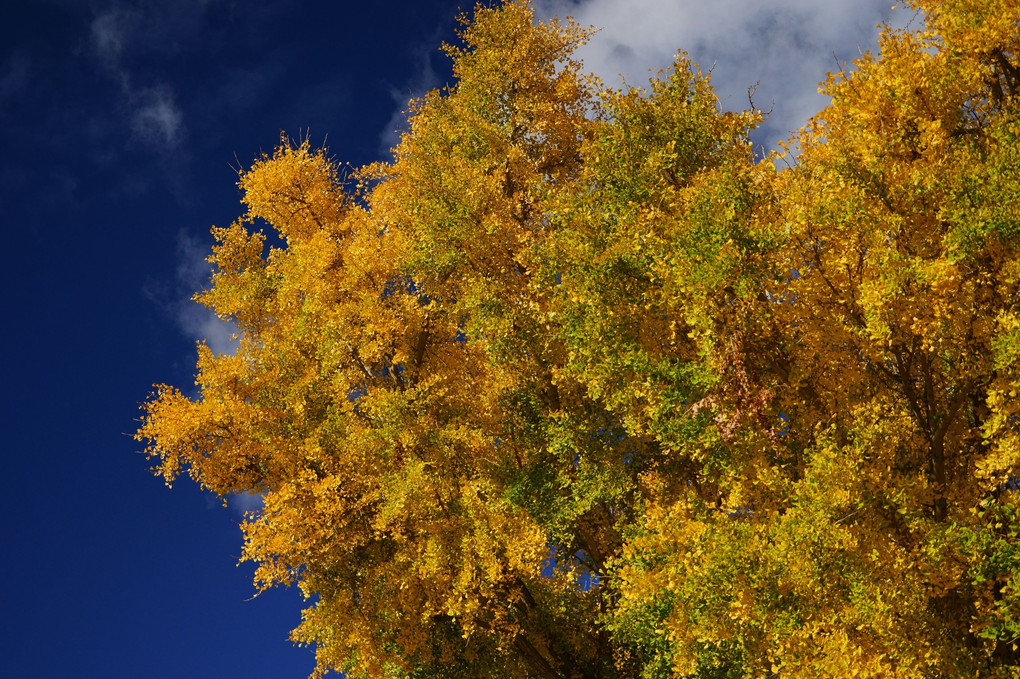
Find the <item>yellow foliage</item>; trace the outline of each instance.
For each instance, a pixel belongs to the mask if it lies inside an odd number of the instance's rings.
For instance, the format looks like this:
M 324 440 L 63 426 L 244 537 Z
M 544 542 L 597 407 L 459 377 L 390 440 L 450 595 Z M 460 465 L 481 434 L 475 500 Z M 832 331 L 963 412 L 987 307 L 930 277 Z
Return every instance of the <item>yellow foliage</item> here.
M 296 583 L 313 602 L 292 637 L 317 649 L 317 672 L 343 671 L 352 677 L 882 677 L 1014 676 L 1020 661 L 1020 518 L 1015 492 L 1020 474 L 1020 63 L 1020 7 L 1010 0 L 915 0 L 928 24 L 920 30 L 884 30 L 877 53 L 825 82 L 833 102 L 791 140 L 799 155 L 787 170 L 754 156 L 748 137 L 762 113 L 721 113 L 708 78 L 682 53 L 645 88 L 606 89 L 571 56 L 592 32 L 569 21 L 536 23 L 528 1 L 510 0 L 465 19 L 461 46 L 447 46 L 457 84 L 419 99 L 392 160 L 344 175 L 326 151 L 286 140 L 239 176 L 246 213 L 228 228 L 214 228 L 212 287 L 195 298 L 239 327 L 239 349 L 222 356 L 199 344 L 195 394 L 157 386 L 137 434 L 168 484 L 184 472 L 217 494 L 259 493 L 264 506 L 244 522 L 244 560 L 255 562 L 257 588 Z

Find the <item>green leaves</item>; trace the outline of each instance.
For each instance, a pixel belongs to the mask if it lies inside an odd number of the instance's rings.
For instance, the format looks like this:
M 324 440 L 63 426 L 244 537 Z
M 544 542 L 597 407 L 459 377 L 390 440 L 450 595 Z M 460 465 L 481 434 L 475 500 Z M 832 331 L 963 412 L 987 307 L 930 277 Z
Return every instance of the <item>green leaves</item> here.
M 196 397 L 159 386 L 138 433 L 169 483 L 183 472 L 217 493 L 259 492 L 266 506 L 242 526 L 259 588 L 296 582 L 314 600 L 293 638 L 316 646 L 318 671 L 342 670 L 352 677 L 680 677 L 1011 676 L 1020 665 L 1016 485 L 1020 462 L 1020 341 L 1016 73 L 1018 9 L 996 0 L 996 12 L 978 12 L 967 2 L 920 0 L 932 31 L 885 31 L 881 52 L 826 85 L 833 103 L 798 134 L 799 158 L 786 170 L 753 156 L 747 136 L 761 112 L 722 113 L 706 77 L 682 54 L 644 89 L 607 90 L 570 57 L 590 33 L 569 22 L 535 23 L 531 4 L 517 0 L 477 11 L 450 54 L 458 82 L 413 104 L 410 128 L 388 162 L 359 170 L 356 202 L 327 153 L 287 142 L 240 176 L 247 214 L 215 235 L 213 287 L 196 298 L 239 325 L 239 351 L 218 357 L 200 345 Z M 277 230 L 286 245 L 268 250 L 256 224 Z

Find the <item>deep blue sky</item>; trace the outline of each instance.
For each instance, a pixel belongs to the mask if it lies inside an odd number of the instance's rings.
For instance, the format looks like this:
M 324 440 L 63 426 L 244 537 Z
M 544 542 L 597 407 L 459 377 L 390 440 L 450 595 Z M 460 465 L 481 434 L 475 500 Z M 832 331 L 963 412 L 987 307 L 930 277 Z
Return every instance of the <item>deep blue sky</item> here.
M 0 23 L 0 209 L 5 247 L 2 265 L 2 409 L 5 428 L 0 514 L 6 523 L 0 554 L 1 675 L 12 677 L 140 678 L 305 677 L 314 666 L 310 650 L 292 647 L 286 635 L 299 622 L 300 598 L 296 591 L 274 592 L 252 601 L 251 565 L 235 566 L 241 545 L 238 510 L 224 509 L 184 479 L 168 491 L 128 435 L 153 382 L 192 384 L 195 324 L 182 303 L 195 281 L 194 253 L 208 248 L 210 224 L 226 225 L 240 213 L 234 167 L 275 146 L 281 131 L 327 141 L 337 156 L 356 165 L 377 159 L 397 104 L 432 77 L 445 79 L 448 63 L 434 48 L 452 35 L 457 3 L 380 0 L 367 3 L 164 0 L 156 2 L 6 1 Z
M 240 507 L 223 508 L 184 479 L 168 491 L 132 439 L 139 407 L 154 382 L 191 385 L 196 336 L 223 332 L 184 301 L 208 274 L 200 262 L 210 244 L 209 225 L 228 225 L 240 212 L 234 167 L 275 146 L 281 131 L 327 142 L 334 156 L 357 165 L 382 158 L 406 98 L 448 80 L 449 62 L 435 48 L 453 37 L 456 0 L 350 2 L 241 0 L 3 0 L 0 29 L 0 214 L 6 253 L 2 265 L 2 409 L 5 428 L 0 512 L 6 524 L 0 561 L 1 671 L 5 676 L 99 678 L 305 677 L 313 667 L 311 651 L 292 647 L 286 635 L 299 622 L 300 598 L 295 591 L 273 592 L 252 600 L 251 565 L 238 566 Z M 767 141 L 785 135 L 813 105 L 815 84 L 832 65 L 833 50 L 848 59 L 870 45 L 885 1 L 740 0 L 755 13 L 732 10 L 735 0 L 719 0 L 720 16 L 704 14 L 704 2 L 648 0 L 546 0 L 545 11 L 577 11 L 584 22 L 610 22 L 586 58 L 609 71 L 667 65 L 671 50 L 684 46 L 702 63 L 715 63 L 721 85 L 738 94 L 756 80 L 781 97 L 795 91 L 796 110 L 773 118 Z M 762 6 L 790 10 L 785 14 L 761 13 Z M 740 44 L 740 52 L 711 50 Z M 749 49 L 749 39 L 768 47 Z

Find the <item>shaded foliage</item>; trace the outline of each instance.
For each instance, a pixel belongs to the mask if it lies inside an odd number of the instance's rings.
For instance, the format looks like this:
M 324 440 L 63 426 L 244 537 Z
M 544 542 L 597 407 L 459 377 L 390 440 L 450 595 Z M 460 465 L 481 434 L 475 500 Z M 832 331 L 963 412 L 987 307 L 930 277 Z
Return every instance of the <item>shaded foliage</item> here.
M 213 286 L 197 299 L 239 327 L 239 350 L 219 356 L 200 344 L 196 397 L 158 386 L 138 433 L 169 483 L 184 472 L 217 494 L 262 493 L 265 507 L 246 519 L 244 559 L 255 561 L 258 588 L 296 583 L 312 601 L 293 639 L 316 646 L 317 673 L 340 669 L 352 677 L 624 677 L 1016 676 L 1020 619 L 1017 480 L 1020 464 L 1020 252 L 1020 93 L 1020 10 L 1011 1 L 915 0 L 928 19 L 923 30 L 885 30 L 879 50 L 824 84 L 833 102 L 795 136 L 796 162 L 778 171 L 775 157 L 755 160 L 748 138 L 760 112 L 721 113 L 708 79 L 682 53 L 645 88 L 606 89 L 571 57 L 591 33 L 569 22 L 535 23 L 530 4 L 513 0 L 465 19 L 461 46 L 448 46 L 457 84 L 413 103 L 410 124 L 389 162 L 366 167 L 345 180 L 326 152 L 286 141 L 239 177 L 247 213 L 229 228 L 215 229 Z M 267 246 L 266 227 L 277 231 L 281 246 Z

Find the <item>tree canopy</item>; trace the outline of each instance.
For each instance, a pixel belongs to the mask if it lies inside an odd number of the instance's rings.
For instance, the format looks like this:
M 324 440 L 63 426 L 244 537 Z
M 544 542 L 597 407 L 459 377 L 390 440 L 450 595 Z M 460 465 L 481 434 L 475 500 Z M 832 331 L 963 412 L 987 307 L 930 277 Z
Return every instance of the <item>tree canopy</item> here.
M 239 175 L 245 214 L 228 228 L 214 228 L 212 286 L 195 298 L 238 327 L 239 349 L 219 355 L 200 343 L 194 396 L 162 384 L 147 403 L 138 436 L 169 483 L 184 473 L 220 496 L 258 492 L 265 504 L 244 522 L 244 559 L 255 562 L 258 589 L 296 583 L 311 602 L 292 638 L 315 647 L 318 673 L 343 670 L 349 677 L 722 678 L 755 677 L 1013 677 L 1020 673 L 1020 100 L 1020 6 L 1012 0 L 913 0 L 926 21 L 920 29 L 884 30 L 878 49 L 822 85 L 832 102 L 791 139 L 786 157 L 755 158 L 749 136 L 764 114 L 721 111 L 707 76 L 682 53 L 644 87 L 610 88 L 584 72 L 572 55 L 591 33 L 569 21 L 536 22 L 527 0 L 508 0 L 464 20 L 461 45 L 444 47 L 454 64 L 455 85 L 411 103 L 409 126 L 390 160 L 347 173 L 326 151 L 286 140 Z

